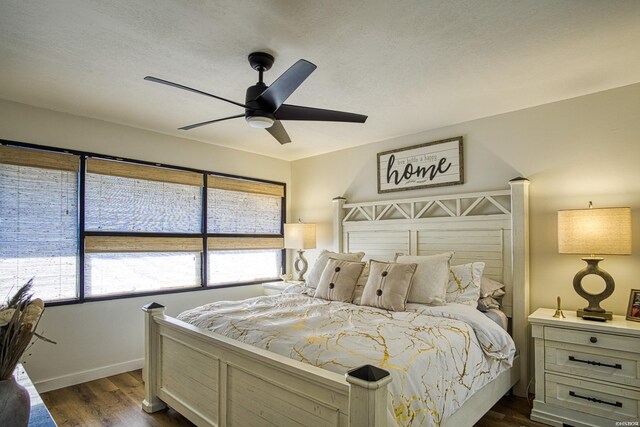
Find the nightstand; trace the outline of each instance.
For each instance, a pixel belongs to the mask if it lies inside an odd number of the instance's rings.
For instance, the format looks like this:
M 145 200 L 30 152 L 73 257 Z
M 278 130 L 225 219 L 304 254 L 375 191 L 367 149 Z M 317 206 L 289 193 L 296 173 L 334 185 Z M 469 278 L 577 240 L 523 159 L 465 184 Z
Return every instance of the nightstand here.
M 565 309 L 566 319 L 553 319 L 554 309 L 539 309 L 529 317 L 535 344 L 535 397 L 530 419 L 556 426 L 571 425 L 576 427 L 613 425 L 617 422 L 637 422 L 640 418 L 640 323 L 628 321 L 622 316 L 614 316 L 612 321 L 602 322 L 587 321 L 577 317 L 575 313 Z
M 285 288 L 294 284 L 302 284 L 305 282 L 299 281 L 276 281 L 263 283 L 262 284 L 265 295 L 275 295 L 279 294 L 283 292 Z

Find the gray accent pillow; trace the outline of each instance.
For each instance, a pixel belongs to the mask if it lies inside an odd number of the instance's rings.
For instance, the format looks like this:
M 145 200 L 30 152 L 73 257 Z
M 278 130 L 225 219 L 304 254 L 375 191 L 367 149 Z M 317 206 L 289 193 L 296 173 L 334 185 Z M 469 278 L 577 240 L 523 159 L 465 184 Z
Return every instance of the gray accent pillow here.
M 317 288 L 314 297 L 333 301 L 350 302 L 353 300 L 356 284 L 363 270 L 365 263 L 361 262 L 355 262 L 333 259 L 330 258 L 322 274 Z
M 384 263 L 386 262 L 370 261 L 369 276 L 365 286 L 361 300 L 361 305 L 365 305 L 395 311 L 404 311 L 409 291 L 418 264 Z
M 499 301 L 492 297 L 485 297 L 479 299 L 477 305 L 477 309 L 483 312 L 486 312 L 491 309 L 500 309 L 500 303 Z
M 364 252 L 352 253 L 337 253 L 323 250 L 318 257 L 307 275 L 306 283 L 306 287 L 314 289 L 317 288 L 319 282 L 322 274 L 330 258 L 355 262 L 361 261 L 364 256 Z M 313 292 L 309 291 L 309 295 L 313 295 Z
M 505 294 L 505 285 L 501 283 L 489 278 L 489 277 L 484 276 L 481 278 L 480 291 L 480 297 L 483 298 L 487 297 L 502 298 Z
M 506 294 L 505 285 L 487 277 L 483 276 L 481 279 L 480 288 L 480 298 L 477 306 L 479 310 L 485 312 L 491 309 L 500 309 L 504 295 Z

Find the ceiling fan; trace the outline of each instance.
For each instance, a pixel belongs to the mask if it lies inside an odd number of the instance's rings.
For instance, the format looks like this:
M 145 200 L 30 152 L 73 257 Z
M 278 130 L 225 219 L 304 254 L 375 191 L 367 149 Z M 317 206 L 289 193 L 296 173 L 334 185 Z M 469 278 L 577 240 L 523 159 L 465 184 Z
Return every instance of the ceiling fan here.
M 281 145 L 291 142 L 290 138 L 280 120 L 322 121 L 365 123 L 367 116 L 359 114 L 301 106 L 285 104 L 286 99 L 292 94 L 317 67 L 309 61 L 301 59 L 288 69 L 268 87 L 263 81 L 263 73 L 271 68 L 274 62 L 274 56 L 264 52 L 253 52 L 248 57 L 249 63 L 259 74 L 259 79 L 257 83 L 247 89 L 244 104 L 227 99 L 179 84 L 147 75 L 144 79 L 150 81 L 174 87 L 207 96 L 245 108 L 245 113 L 198 123 L 178 128 L 183 131 L 222 121 L 243 117 L 253 128 L 265 128 Z

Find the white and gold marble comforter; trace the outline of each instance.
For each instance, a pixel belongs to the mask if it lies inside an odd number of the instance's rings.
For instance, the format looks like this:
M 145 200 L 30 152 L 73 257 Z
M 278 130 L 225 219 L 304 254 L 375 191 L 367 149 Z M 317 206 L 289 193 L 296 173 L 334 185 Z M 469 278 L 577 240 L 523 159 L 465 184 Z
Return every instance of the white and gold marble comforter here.
M 509 335 L 475 308 L 457 304 L 435 307 L 408 303 L 406 312 L 391 312 L 370 307 L 328 301 L 298 294 L 282 294 L 274 296 L 259 297 L 237 302 L 217 302 L 184 312 L 177 318 L 196 326 L 298 360 L 339 373 L 368 363 L 390 371 L 393 380 L 389 386 L 389 425 L 410 426 L 437 426 L 460 407 L 471 395 L 511 365 L 515 352 L 515 346 Z

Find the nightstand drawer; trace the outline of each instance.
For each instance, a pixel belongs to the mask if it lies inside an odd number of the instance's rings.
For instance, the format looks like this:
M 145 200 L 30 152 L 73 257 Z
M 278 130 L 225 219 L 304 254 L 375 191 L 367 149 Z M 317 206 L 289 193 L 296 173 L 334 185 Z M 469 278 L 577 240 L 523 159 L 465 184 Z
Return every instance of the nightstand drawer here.
M 640 387 L 640 354 L 620 351 L 613 351 L 609 349 L 591 348 L 585 346 L 552 341 L 545 341 L 545 369 L 565 374 L 603 380 L 622 385 Z
M 569 409 L 609 419 L 617 421 L 637 421 L 640 417 L 639 405 L 640 401 L 640 392 L 634 390 L 605 385 L 599 383 L 551 374 L 545 374 L 545 385 L 546 403 L 560 408 Z
M 603 348 L 628 352 L 640 352 L 640 340 L 634 337 L 614 335 L 598 332 L 584 331 L 550 327 L 545 327 L 544 334 L 545 340 L 576 344 L 594 348 Z

